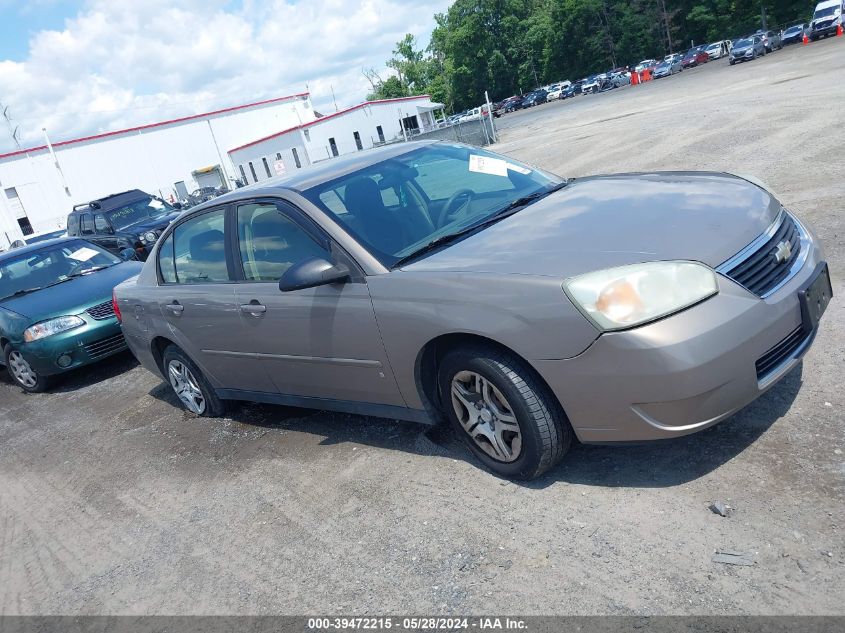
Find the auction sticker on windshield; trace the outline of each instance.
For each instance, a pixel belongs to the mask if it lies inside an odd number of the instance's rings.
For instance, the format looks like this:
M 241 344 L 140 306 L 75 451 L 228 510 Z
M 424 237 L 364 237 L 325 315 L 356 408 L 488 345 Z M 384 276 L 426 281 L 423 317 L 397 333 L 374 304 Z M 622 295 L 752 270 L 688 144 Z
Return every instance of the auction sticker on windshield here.
M 87 261 L 89 260 L 98 254 L 98 251 L 87 247 L 81 247 L 69 255 L 69 258 L 79 261 Z
M 508 164 L 505 160 L 471 154 L 469 157 L 469 171 L 499 176 L 507 177 Z

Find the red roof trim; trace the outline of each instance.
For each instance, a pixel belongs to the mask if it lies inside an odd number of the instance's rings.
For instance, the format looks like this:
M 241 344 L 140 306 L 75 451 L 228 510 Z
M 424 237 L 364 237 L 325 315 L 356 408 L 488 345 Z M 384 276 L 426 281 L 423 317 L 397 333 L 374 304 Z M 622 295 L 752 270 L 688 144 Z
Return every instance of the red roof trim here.
M 316 125 L 330 119 L 364 107 L 368 105 L 389 103 L 423 99 L 430 99 L 430 95 L 418 95 L 415 96 L 368 101 L 322 117 L 309 122 L 298 125 L 258 139 L 229 150 L 227 153 L 235 152 L 261 143 L 268 140 L 279 137 L 288 133 Z
M 54 148 L 60 147 L 72 144 L 105 138 L 149 129 L 219 115 L 259 106 L 310 96 L 309 92 L 305 92 L 238 106 L 231 107 L 213 111 L 135 127 L 88 136 L 70 140 L 53 143 Z M 0 160 L 10 157 L 48 149 L 47 145 L 43 145 L 8 153 L 0 154 Z

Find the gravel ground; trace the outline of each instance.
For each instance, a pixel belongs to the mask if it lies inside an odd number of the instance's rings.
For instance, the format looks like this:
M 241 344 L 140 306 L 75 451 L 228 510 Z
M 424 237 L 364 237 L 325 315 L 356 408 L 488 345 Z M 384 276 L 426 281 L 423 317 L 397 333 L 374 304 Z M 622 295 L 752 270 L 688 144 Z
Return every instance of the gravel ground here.
M 180 412 L 165 385 L 125 355 L 70 377 L 53 394 L 25 396 L 4 379 L 0 383 L 0 614 L 295 614 L 320 613 L 725 614 L 845 614 L 843 376 L 845 248 L 843 244 L 845 37 L 805 46 L 796 46 L 736 68 L 721 61 L 649 84 L 547 105 L 501 118 L 500 150 L 565 175 L 660 169 L 728 170 L 754 175 L 769 183 L 787 205 L 812 222 L 826 246 L 836 294 L 805 363 L 762 398 L 722 424 L 687 438 L 634 447 L 575 447 L 564 465 L 528 486 L 505 482 L 480 469 L 448 434 L 393 421 L 245 404 L 229 420 L 200 421 Z M 710 560 L 717 548 L 747 553 L 752 566 L 730 566 Z M 707 509 L 716 500 L 735 508 L 726 518 Z

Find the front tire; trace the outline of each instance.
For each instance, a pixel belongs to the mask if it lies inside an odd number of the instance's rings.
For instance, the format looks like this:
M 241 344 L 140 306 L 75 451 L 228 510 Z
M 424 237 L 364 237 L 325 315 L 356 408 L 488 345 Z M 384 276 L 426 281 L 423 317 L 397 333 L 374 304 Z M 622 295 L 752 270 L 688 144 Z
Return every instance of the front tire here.
M 174 345 L 170 345 L 165 350 L 162 361 L 165 376 L 182 406 L 192 413 L 201 417 L 220 417 L 224 415 L 226 410 L 225 402 L 218 398 L 215 392 L 199 369 L 181 349 Z
M 9 374 L 15 384 L 19 386 L 23 391 L 30 393 L 40 393 L 46 391 L 49 387 L 51 381 L 49 377 L 38 374 L 30 365 L 19 351 L 7 344 L 4 349 L 5 364 Z
M 438 381 L 444 412 L 474 455 L 490 470 L 504 477 L 525 480 L 535 478 L 557 465 L 572 445 L 573 431 L 559 403 L 529 365 L 510 354 L 485 345 L 449 351 L 440 364 Z

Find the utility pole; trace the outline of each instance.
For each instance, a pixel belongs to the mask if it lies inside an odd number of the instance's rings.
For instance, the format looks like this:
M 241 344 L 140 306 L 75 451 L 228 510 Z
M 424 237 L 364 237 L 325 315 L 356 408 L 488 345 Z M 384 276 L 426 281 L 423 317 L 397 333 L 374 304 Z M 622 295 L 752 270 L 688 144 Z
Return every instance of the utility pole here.
M 761 1 L 761 14 L 762 30 L 765 31 L 767 30 L 767 19 L 766 10 L 762 0 Z

